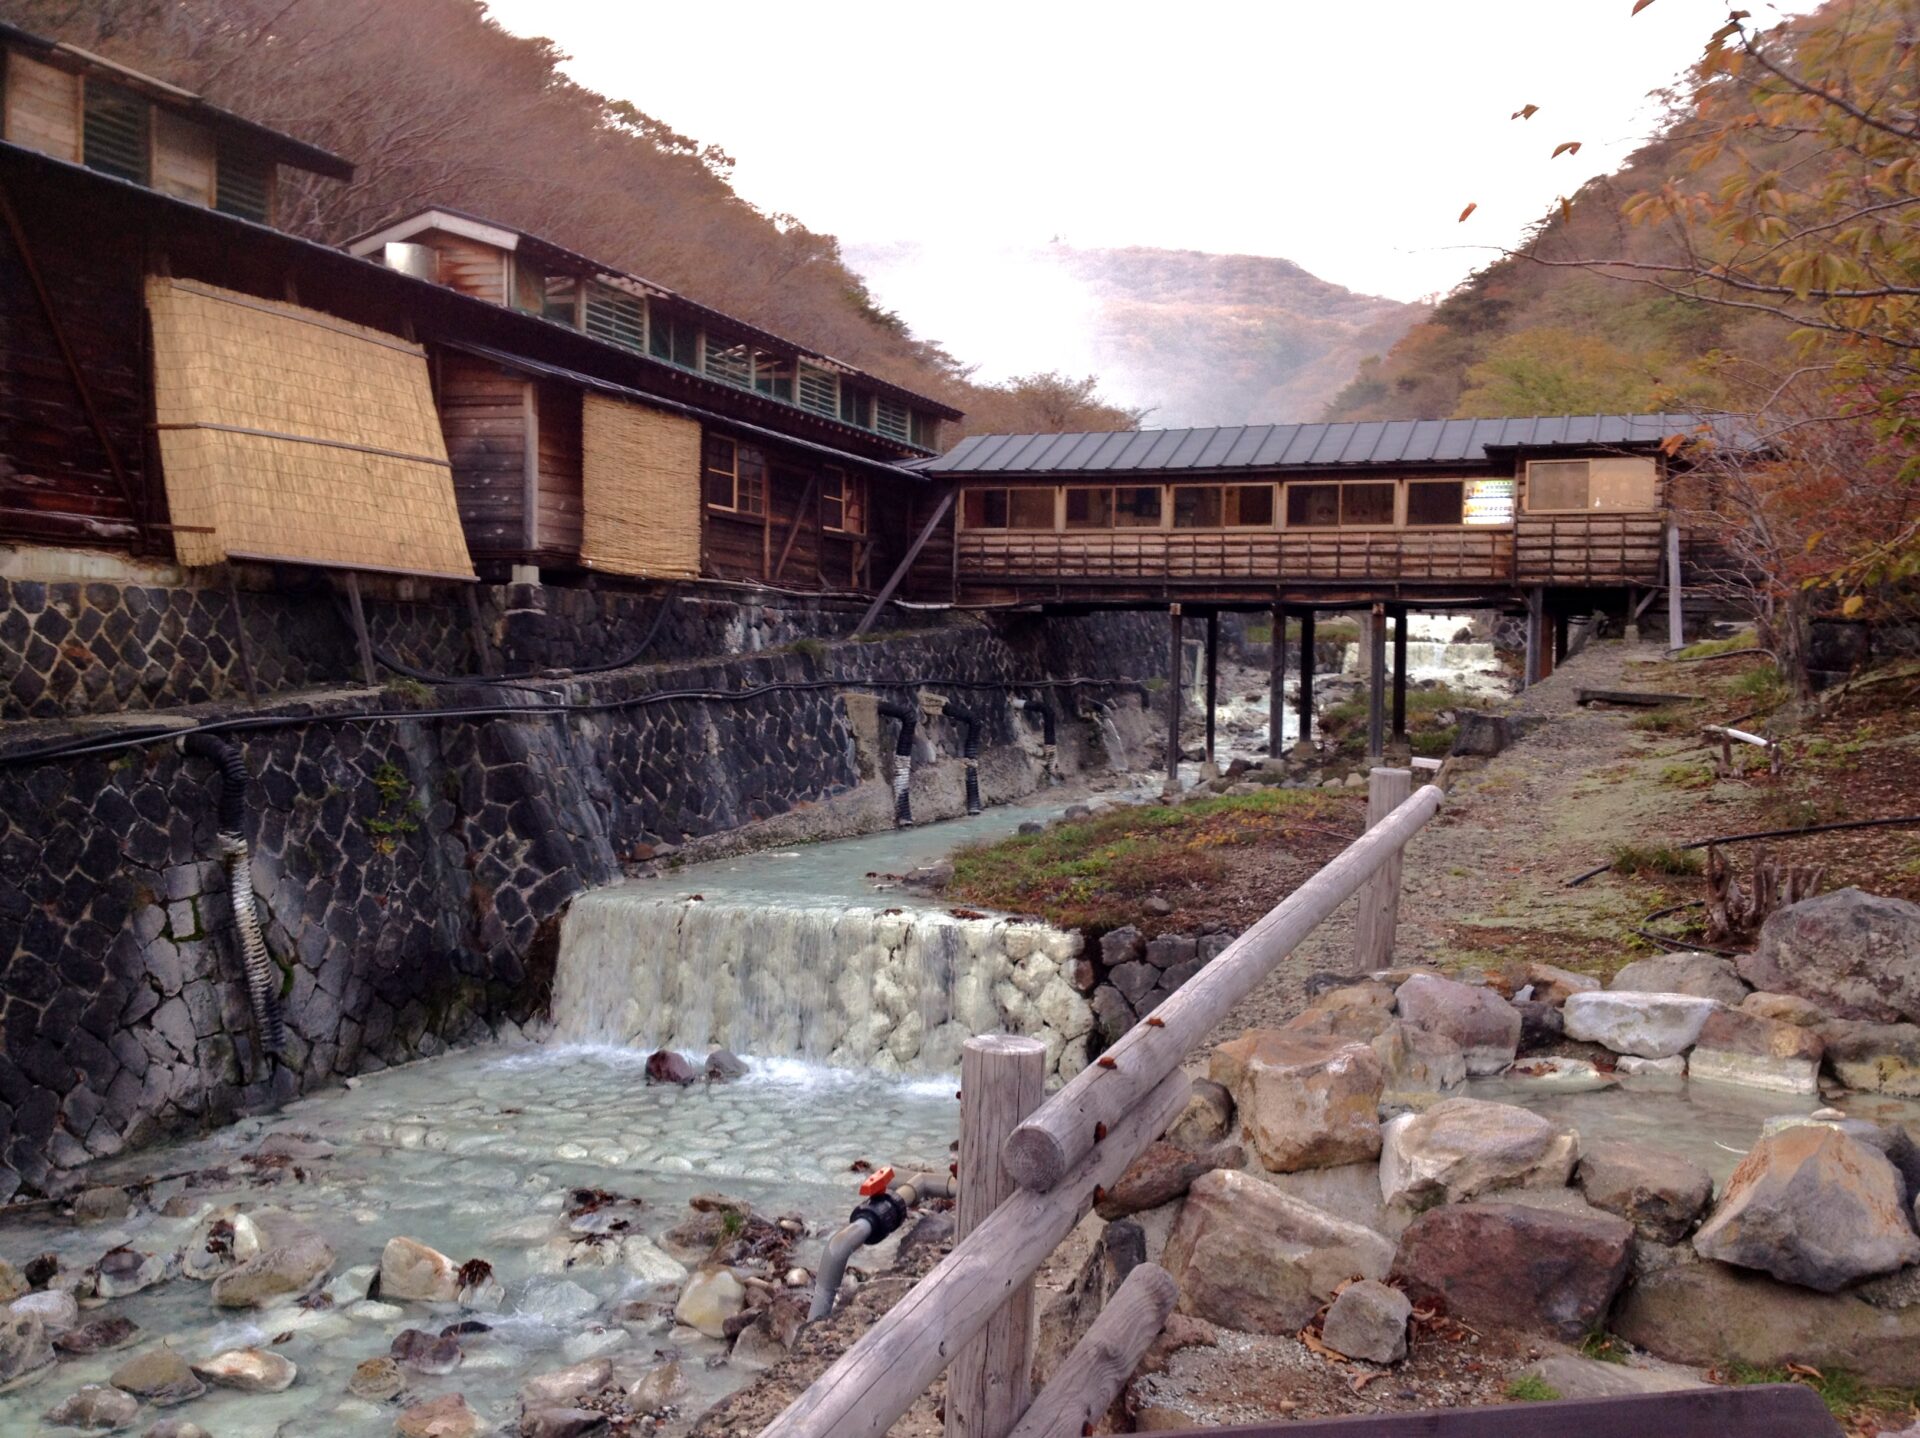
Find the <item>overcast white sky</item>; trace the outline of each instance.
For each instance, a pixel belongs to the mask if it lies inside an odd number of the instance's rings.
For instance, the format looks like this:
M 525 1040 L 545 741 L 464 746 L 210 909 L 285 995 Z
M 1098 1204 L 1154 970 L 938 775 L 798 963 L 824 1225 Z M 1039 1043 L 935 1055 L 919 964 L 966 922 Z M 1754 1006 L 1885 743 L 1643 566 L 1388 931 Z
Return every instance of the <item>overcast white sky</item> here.
M 1080 247 L 1141 245 L 1287 257 L 1322 277 L 1360 291 L 1409 300 L 1445 291 L 1588 177 L 1608 171 L 1649 131 L 1658 112 L 1647 93 L 1672 82 L 1726 15 L 1729 0 L 1658 0 L 1635 17 L 1629 0 L 1107 0 L 1028 0 L 661 3 L 614 0 L 487 0 L 494 17 L 515 33 L 547 35 L 572 55 L 572 76 L 736 157 L 735 188 L 762 209 L 789 212 L 857 249 L 910 240 L 929 253 L 919 295 L 896 281 L 879 289 L 920 332 L 943 338 L 926 286 L 937 282 L 949 309 L 992 304 L 994 257 L 1061 240 Z M 1548 157 L 1564 140 L 1582 141 L 1578 156 Z M 1524 103 L 1541 107 L 1530 121 L 1508 119 Z M 1761 23 L 1780 10 L 1746 0 Z

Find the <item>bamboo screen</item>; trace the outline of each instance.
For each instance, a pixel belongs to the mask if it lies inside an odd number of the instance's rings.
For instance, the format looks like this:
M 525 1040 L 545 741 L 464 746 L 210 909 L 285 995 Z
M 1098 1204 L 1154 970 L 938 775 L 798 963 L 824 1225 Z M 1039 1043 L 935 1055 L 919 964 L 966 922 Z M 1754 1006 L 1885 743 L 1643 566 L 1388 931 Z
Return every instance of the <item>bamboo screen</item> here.
M 146 288 L 154 342 L 156 421 L 171 519 L 178 526 L 211 526 L 212 533 L 176 532 L 176 554 L 187 565 L 210 565 L 234 557 L 462 579 L 473 578 L 423 351 L 418 345 L 312 311 L 188 281 L 155 277 Z
M 699 577 L 701 542 L 700 479 L 701 427 L 697 422 L 635 404 L 587 394 L 583 414 L 583 481 L 584 521 L 581 561 L 590 567 L 635 577 Z

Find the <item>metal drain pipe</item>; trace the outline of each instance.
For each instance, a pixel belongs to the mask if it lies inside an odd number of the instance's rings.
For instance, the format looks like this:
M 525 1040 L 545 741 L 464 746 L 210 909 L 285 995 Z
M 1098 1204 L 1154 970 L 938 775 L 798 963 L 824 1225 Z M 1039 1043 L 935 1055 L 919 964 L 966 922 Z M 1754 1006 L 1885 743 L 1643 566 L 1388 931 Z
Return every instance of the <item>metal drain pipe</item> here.
M 243 754 L 238 745 L 203 732 L 191 732 L 180 741 L 185 754 L 210 759 L 221 771 L 217 839 L 228 871 L 230 902 L 252 1008 L 264 1054 L 280 1056 L 285 1048 L 284 1024 L 279 1004 L 279 974 L 270 957 L 258 923 L 248 843 L 245 837 L 247 770 Z
M 962 753 L 965 770 L 966 813 L 971 816 L 981 813 L 983 808 L 979 785 L 979 721 L 971 711 L 960 705 L 948 701 L 943 711 L 945 716 L 959 722 L 963 727 Z
M 899 725 L 892 779 L 895 801 L 895 827 L 907 827 L 912 825 L 910 789 L 913 743 L 919 716 L 915 708 L 881 701 L 876 706 L 878 714 L 897 721 Z

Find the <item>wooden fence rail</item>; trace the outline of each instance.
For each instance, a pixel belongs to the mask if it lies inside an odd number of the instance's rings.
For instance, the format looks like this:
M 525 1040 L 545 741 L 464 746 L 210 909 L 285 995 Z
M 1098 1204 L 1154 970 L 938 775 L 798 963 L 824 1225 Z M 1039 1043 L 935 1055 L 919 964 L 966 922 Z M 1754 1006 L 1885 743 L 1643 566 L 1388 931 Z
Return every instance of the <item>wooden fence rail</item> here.
M 1005 1438 L 1029 1408 L 1024 1391 L 1008 1406 L 984 1384 L 978 1360 L 994 1346 L 976 1344 L 1004 1310 L 1012 1310 L 995 1332 L 1021 1331 L 1033 1273 L 1142 1151 L 1168 1128 L 1186 1105 L 1191 1087 L 1179 1064 L 1312 930 L 1380 871 L 1397 872 L 1400 851 L 1444 802 L 1440 788 L 1428 785 L 1382 816 L 1372 809 L 1369 830 L 1244 934 L 1011 1132 L 1000 1151 L 1005 1169 L 996 1173 L 977 1147 L 985 1134 L 1026 1110 L 1030 1097 L 970 1092 L 993 1075 L 1024 1073 L 1016 1041 L 991 1035 L 969 1041 L 962 1113 L 982 1131 L 961 1136 L 963 1194 L 971 1184 L 998 1194 L 1008 1173 L 1021 1185 L 960 1237 L 953 1251 L 766 1428 L 760 1438 L 880 1438 L 939 1374 L 967 1351 L 970 1364 L 956 1379 L 966 1414 L 957 1429 L 972 1438 Z M 1148 1277 L 1084 1355 L 1079 1349 L 1060 1376 L 1072 1378 L 1071 1390 L 1044 1393 L 1036 1406 L 1041 1417 L 1091 1402 L 1148 1317 L 1166 1303 L 1165 1287 Z M 1366 900 L 1378 910 L 1368 930 L 1369 952 L 1390 953 L 1394 907 L 1381 885 Z M 1374 795 L 1404 792 L 1404 773 L 1375 770 Z M 1027 1364 L 999 1359 L 1016 1379 Z M 1026 1078 L 1006 1079 L 1024 1090 Z

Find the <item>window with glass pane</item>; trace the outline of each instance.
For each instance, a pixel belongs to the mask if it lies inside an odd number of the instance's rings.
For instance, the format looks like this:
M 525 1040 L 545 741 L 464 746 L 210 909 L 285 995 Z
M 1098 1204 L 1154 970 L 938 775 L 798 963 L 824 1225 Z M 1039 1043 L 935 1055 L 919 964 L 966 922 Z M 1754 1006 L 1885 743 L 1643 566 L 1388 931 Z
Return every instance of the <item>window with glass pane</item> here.
M 853 534 L 867 534 L 868 482 L 864 476 L 846 476 L 843 492 L 843 521 L 840 527 L 845 532 Z
M 1070 488 L 1065 491 L 1065 527 L 1069 529 L 1105 529 L 1113 527 L 1113 490 L 1105 488 Z
M 966 489 L 962 498 L 962 522 L 967 529 L 1005 529 L 1008 523 L 1008 490 L 997 489 Z
M 698 329 L 685 320 L 662 316 L 656 312 L 650 315 L 649 336 L 649 352 L 656 358 L 690 369 L 696 367 L 698 355 Z
M 1342 486 L 1341 505 L 1341 526 L 1391 526 L 1394 522 L 1395 485 L 1389 482 L 1374 484 L 1347 484 Z
M 1286 487 L 1286 523 L 1290 528 L 1336 527 L 1340 521 L 1340 486 L 1336 484 L 1293 484 Z
M 1224 486 L 1223 497 L 1223 524 L 1232 527 L 1258 527 L 1271 525 L 1274 517 L 1273 487 L 1269 485 Z
M 920 447 L 930 449 L 937 447 L 939 421 L 936 417 L 916 410 L 912 412 L 912 443 Z
M 840 417 L 843 422 L 861 428 L 872 428 L 872 399 L 871 395 L 843 381 L 840 387 Z
M 1464 523 L 1464 483 L 1460 481 L 1415 481 L 1408 484 L 1407 521 L 1408 526 L 1455 526 Z
M 573 276 L 549 276 L 546 282 L 541 313 L 544 318 L 573 327 L 578 326 L 578 282 Z
M 1120 487 L 1114 491 L 1114 522 L 1117 527 L 1159 527 L 1162 515 L 1163 489 L 1157 486 Z
M 703 479 L 703 496 L 707 504 L 720 508 L 731 509 L 735 507 L 735 493 L 738 452 L 734 442 L 726 439 L 709 436 L 704 445 Z
M 1054 491 L 1050 488 L 1025 488 L 1010 490 L 1009 495 L 1009 528 L 1022 530 L 1050 530 L 1054 528 Z
M 1222 525 L 1223 492 L 1220 486 L 1180 486 L 1173 489 L 1173 523 L 1175 528 L 1214 528 Z
M 795 362 L 763 351 L 756 351 L 754 357 L 754 387 L 760 392 L 790 403 L 794 400 Z
M 767 464 L 764 452 L 752 446 L 740 446 L 739 452 L 738 475 L 736 489 L 736 507 L 740 513 L 759 515 L 765 512 Z
M 144 99 L 110 84 L 89 78 L 84 82 L 83 107 L 83 159 L 87 168 L 140 184 L 148 184 L 150 107 Z
M 1588 505 L 1589 463 L 1585 460 L 1568 461 L 1534 461 L 1528 463 L 1526 507 L 1529 511 L 1585 511 Z

